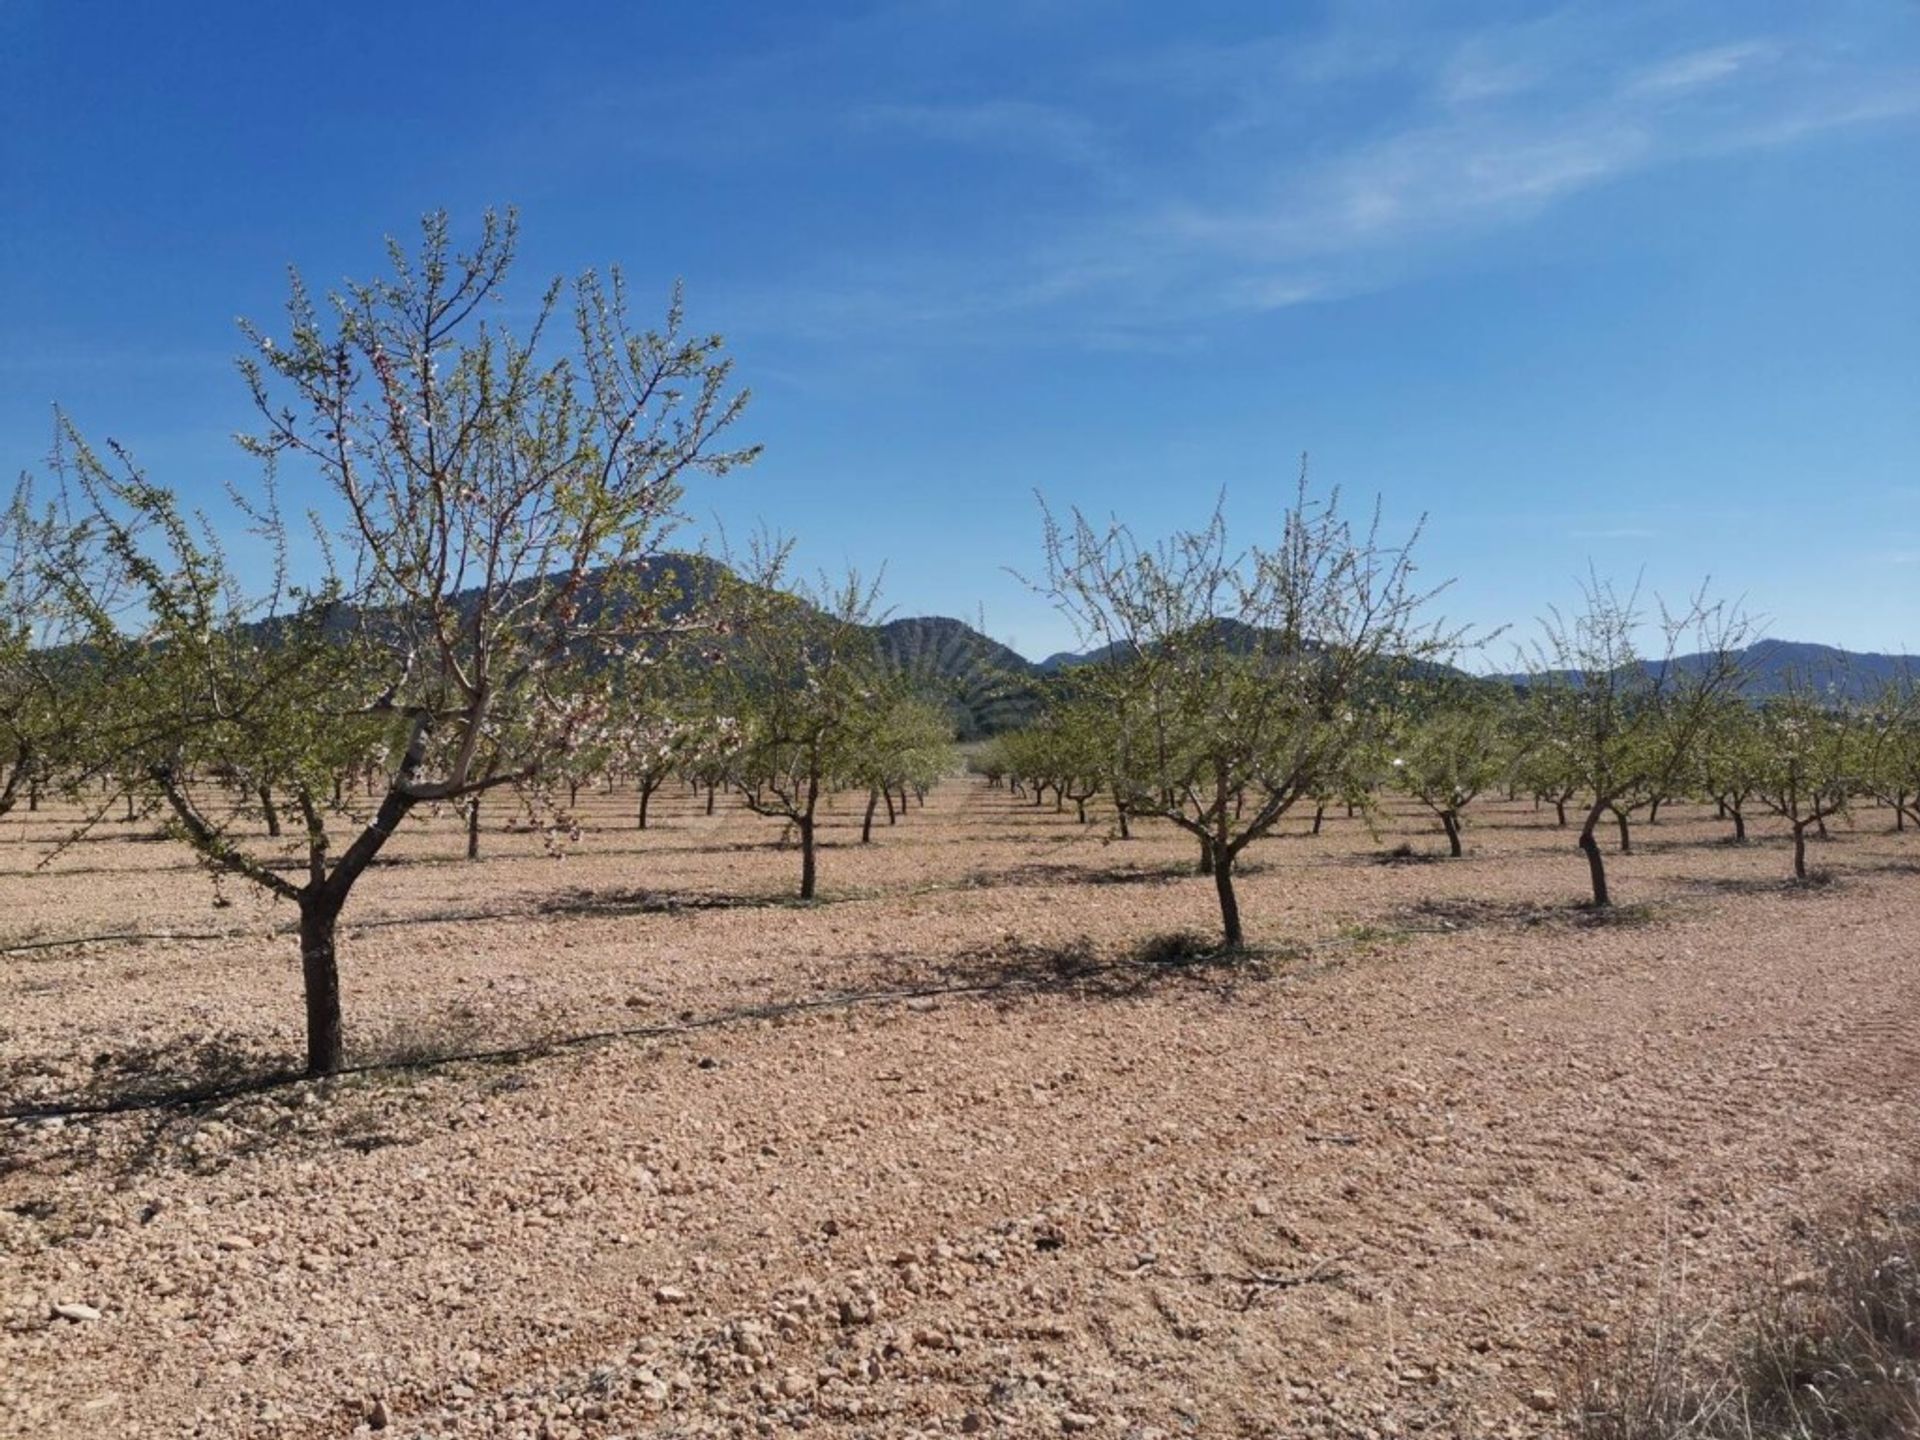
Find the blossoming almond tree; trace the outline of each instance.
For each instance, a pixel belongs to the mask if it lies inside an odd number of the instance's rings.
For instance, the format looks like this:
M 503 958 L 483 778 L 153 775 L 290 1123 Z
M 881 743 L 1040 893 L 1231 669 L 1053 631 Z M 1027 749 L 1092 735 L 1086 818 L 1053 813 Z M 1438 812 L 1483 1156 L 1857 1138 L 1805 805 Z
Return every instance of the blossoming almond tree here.
M 1233 876 L 1238 857 L 1302 799 L 1336 781 L 1345 762 L 1374 735 L 1392 692 L 1424 662 L 1450 649 L 1450 638 L 1420 619 L 1431 592 L 1416 585 L 1411 539 L 1397 547 L 1381 541 L 1377 511 L 1371 524 L 1357 527 L 1340 512 L 1338 491 L 1321 498 L 1311 493 L 1303 464 L 1295 496 L 1283 512 L 1272 548 L 1232 549 L 1218 509 L 1207 526 L 1149 547 L 1119 523 L 1098 528 L 1076 511 L 1066 525 L 1045 516 L 1046 581 L 1038 587 L 1074 622 L 1084 643 L 1103 657 L 1073 671 L 1077 693 L 1109 708 L 1123 753 L 1109 770 L 1134 788 L 1125 802 L 1133 815 L 1161 815 L 1199 839 L 1211 866 L 1227 948 L 1245 941 Z
M 1595 574 L 1583 587 L 1581 610 L 1570 616 L 1550 612 L 1534 652 L 1529 690 L 1539 697 L 1534 714 L 1549 728 L 1543 739 L 1577 789 L 1590 797 L 1577 842 L 1588 863 L 1593 908 L 1606 909 L 1613 899 L 1596 833 L 1603 816 L 1613 812 L 1625 833 L 1625 815 L 1630 809 L 1673 790 L 1697 763 L 1698 748 L 1728 698 L 1739 693 L 1743 679 L 1741 653 L 1751 633 L 1747 618 L 1707 598 L 1704 588 L 1682 610 L 1655 603 L 1657 616 L 1649 619 L 1636 588 L 1624 594 Z M 1651 635 L 1657 648 L 1645 653 L 1641 648 L 1643 632 Z M 1697 653 L 1682 657 L 1681 646 L 1690 641 Z
M 514 253 L 515 220 L 488 215 L 472 252 L 455 252 L 444 214 L 427 217 L 417 252 L 390 242 L 391 274 L 316 302 L 295 277 L 284 338 L 246 325 L 253 352 L 241 365 L 262 426 L 242 444 L 262 462 L 262 483 L 234 499 L 276 564 L 272 583 L 258 589 L 167 491 L 118 453 L 105 459 L 70 433 L 68 472 L 142 602 L 134 622 L 96 606 L 93 639 L 103 652 L 135 659 L 139 682 L 126 688 L 115 769 L 164 806 L 178 833 L 212 869 L 245 878 L 299 907 L 309 1073 L 332 1073 L 344 1064 L 336 924 L 354 886 L 415 807 L 530 783 L 598 725 L 606 691 L 598 671 L 698 618 L 669 614 L 649 585 L 650 564 L 691 473 L 721 474 L 756 452 L 718 446 L 744 406 L 717 337 L 687 335 L 677 292 L 661 331 L 630 330 L 620 276 L 550 284 L 523 331 L 507 330 L 495 312 Z M 330 561 L 324 581 L 301 589 L 287 581 L 294 538 L 276 503 L 276 474 L 312 488 L 315 537 Z M 216 777 L 235 770 L 288 799 L 299 820 L 292 855 L 259 840 Z M 360 803 L 334 786 L 371 752 L 380 757 L 375 792 Z M 573 327 L 564 340 L 551 322 L 570 293 Z

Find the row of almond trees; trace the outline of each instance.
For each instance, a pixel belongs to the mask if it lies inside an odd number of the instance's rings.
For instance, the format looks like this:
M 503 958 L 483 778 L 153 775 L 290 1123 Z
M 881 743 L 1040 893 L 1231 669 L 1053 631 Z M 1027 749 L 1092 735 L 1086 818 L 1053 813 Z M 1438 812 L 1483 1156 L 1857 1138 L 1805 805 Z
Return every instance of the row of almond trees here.
M 1793 839 L 1793 874 L 1807 878 L 1806 837 L 1863 800 L 1891 810 L 1897 831 L 1920 823 L 1920 709 L 1908 687 L 1893 685 L 1872 705 L 1837 704 L 1823 686 L 1795 680 L 1756 704 L 1732 695 L 1713 708 L 1688 748 L 1667 765 L 1668 740 L 1653 729 L 1644 740 L 1655 752 L 1640 784 L 1612 796 L 1596 822 L 1614 824 L 1622 853 L 1631 851 L 1631 825 L 1637 815 L 1654 819 L 1668 800 L 1705 801 L 1730 826 L 1728 840 L 1745 844 L 1755 814 L 1783 821 Z M 1454 858 L 1465 854 L 1464 833 L 1472 806 L 1487 797 L 1525 795 L 1555 810 L 1560 827 L 1569 827 L 1568 806 L 1585 795 L 1597 748 L 1586 742 L 1576 685 L 1546 679 L 1520 685 L 1455 679 L 1408 685 L 1393 707 L 1376 717 L 1368 739 L 1310 789 L 1316 824 L 1331 803 L 1361 809 L 1394 792 L 1413 800 L 1440 825 Z M 1042 805 L 1051 793 L 1056 809 L 1075 806 L 1080 823 L 1089 823 L 1088 805 L 1103 799 L 1123 840 L 1143 807 L 1137 778 L 1126 775 L 1118 719 L 1108 705 L 1069 693 L 1026 729 L 999 737 L 973 759 L 975 770 Z M 1198 871 L 1211 874 L 1211 844 L 1203 841 Z M 1244 814 L 1248 796 L 1234 800 Z
M 1236 858 L 1297 807 L 1364 806 L 1391 789 L 1411 797 L 1436 817 L 1458 857 L 1469 807 L 1488 793 L 1532 793 L 1568 825 L 1571 804 L 1595 908 L 1613 901 L 1599 832 L 1609 826 L 1629 850 L 1631 818 L 1680 796 L 1713 800 L 1743 842 L 1749 813 L 1779 816 L 1792 832 L 1794 875 L 1807 878 L 1806 836 L 1863 796 L 1893 808 L 1896 825 L 1920 824 L 1920 698 L 1911 684 L 1892 686 L 1875 706 L 1843 705 L 1814 682 L 1795 682 L 1757 705 L 1743 698 L 1746 622 L 1699 595 L 1681 611 L 1652 607 L 1596 578 L 1585 585 L 1577 614 L 1549 616 L 1523 682 L 1477 680 L 1446 664 L 1464 637 L 1417 618 L 1430 596 L 1414 591 L 1409 545 L 1382 546 L 1376 524 L 1359 531 L 1340 517 L 1337 500 L 1315 501 L 1303 481 L 1276 550 L 1231 550 L 1222 522 L 1148 548 L 1122 527 L 1095 528 L 1079 515 L 1049 528 L 1049 589 L 1077 621 L 1096 658 L 1068 672 L 1050 709 L 1029 729 L 997 739 L 975 765 L 1087 820 L 1087 805 L 1104 795 L 1123 839 L 1142 815 L 1166 819 L 1196 837 L 1200 872 L 1214 877 L 1227 945 L 1244 939 L 1233 880 Z

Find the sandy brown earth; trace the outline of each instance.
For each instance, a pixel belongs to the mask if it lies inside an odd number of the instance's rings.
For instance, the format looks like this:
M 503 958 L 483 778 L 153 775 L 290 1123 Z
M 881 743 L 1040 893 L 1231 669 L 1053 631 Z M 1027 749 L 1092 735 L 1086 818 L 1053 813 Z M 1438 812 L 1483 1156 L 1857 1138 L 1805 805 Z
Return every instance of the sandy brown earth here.
M 654 1435 L 1538 1435 L 1560 1425 L 1571 1356 L 1663 1303 L 1710 1309 L 1792 1250 L 1796 1225 L 1912 1164 L 1920 1058 L 1920 842 L 1868 809 L 1815 853 L 1833 883 L 1791 888 L 1779 835 L 1734 849 L 1704 813 L 1669 813 L 1612 866 L 1626 914 L 1602 926 L 1576 912 L 1585 870 L 1568 837 L 1523 805 L 1487 807 L 1460 862 L 1380 864 L 1388 846 L 1440 847 L 1433 829 L 1402 813 L 1377 836 L 1342 817 L 1255 846 L 1241 898 L 1264 959 L 1231 967 L 1134 964 L 1149 938 L 1215 923 L 1210 882 L 1185 875 L 1189 844 L 1163 829 L 1130 843 L 958 780 L 865 849 L 838 812 L 816 907 L 784 903 L 799 865 L 769 822 L 676 799 L 639 835 L 625 794 L 584 799 L 587 830 L 563 860 L 490 815 L 484 860 L 465 863 L 452 816 L 412 832 L 353 898 L 343 953 L 351 1043 L 367 1062 L 638 1031 L 490 1059 L 370 1072 L 195 1105 L 0 1123 L 0 1433 L 25 1436 Z M 290 915 L 120 823 L 33 868 L 60 815 L 0 821 L 0 1107 L 128 1102 L 184 1086 L 240 1082 L 293 1062 L 300 1017 Z

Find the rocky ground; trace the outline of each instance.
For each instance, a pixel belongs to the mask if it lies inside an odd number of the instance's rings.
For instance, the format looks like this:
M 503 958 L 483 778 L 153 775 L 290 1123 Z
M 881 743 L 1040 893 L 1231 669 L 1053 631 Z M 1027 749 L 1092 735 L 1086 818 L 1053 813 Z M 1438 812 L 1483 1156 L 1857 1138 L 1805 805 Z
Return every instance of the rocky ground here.
M 474 864 L 451 815 L 418 828 L 355 894 L 342 939 L 348 1025 L 363 1073 L 200 1103 L 0 1122 L 0 1433 L 37 1436 L 908 1435 L 1269 1436 L 1546 1435 L 1561 1426 L 1579 1353 L 1667 1308 L 1711 1309 L 1793 1254 L 1798 1226 L 1912 1164 L 1920 1030 L 1920 842 L 1867 809 L 1815 852 L 1831 883 L 1794 888 L 1779 835 L 1736 849 L 1703 812 L 1668 813 L 1612 865 L 1622 911 L 1605 925 L 1576 909 L 1586 872 L 1568 837 L 1525 805 L 1487 807 L 1460 861 L 1411 813 L 1376 834 L 1340 816 L 1311 838 L 1302 821 L 1251 851 L 1241 899 L 1261 956 L 1235 965 L 1152 963 L 1156 937 L 1214 924 L 1212 892 L 1176 833 L 1108 844 L 1105 831 L 958 780 L 863 849 L 851 806 L 834 817 L 818 906 L 787 903 L 799 866 L 772 823 L 674 798 L 640 835 L 625 795 L 583 797 L 585 832 L 557 859 L 499 803 Z M 141 1103 L 193 1085 L 242 1084 L 298 1060 L 298 966 L 285 910 L 203 874 L 140 823 L 110 825 L 36 869 L 66 818 L 50 813 L 0 821 L 0 1108 Z

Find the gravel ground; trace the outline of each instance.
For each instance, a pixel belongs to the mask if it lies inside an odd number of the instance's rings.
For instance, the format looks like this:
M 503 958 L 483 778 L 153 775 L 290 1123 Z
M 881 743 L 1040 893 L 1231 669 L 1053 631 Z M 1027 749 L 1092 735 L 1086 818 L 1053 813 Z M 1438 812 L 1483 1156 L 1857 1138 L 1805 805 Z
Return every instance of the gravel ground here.
M 450 814 L 406 834 L 349 905 L 342 951 L 350 1045 L 362 1063 L 507 1050 L 492 1058 L 385 1068 L 188 1106 L 0 1123 L 0 1434 L 41 1436 L 650 1435 L 1526 1436 L 1556 1431 L 1573 1356 L 1663 1306 L 1712 1307 L 1791 1255 L 1797 1225 L 1912 1166 L 1920 1044 L 1920 841 L 1869 809 L 1815 852 L 1832 883 L 1792 888 L 1780 835 L 1735 849 L 1707 814 L 1673 810 L 1610 865 L 1624 913 L 1600 926 L 1576 908 L 1586 873 L 1569 837 L 1524 805 L 1486 807 L 1459 862 L 1419 817 L 1303 824 L 1251 850 L 1240 898 L 1261 958 L 1234 966 L 1138 964 L 1151 938 L 1216 923 L 1210 882 L 1187 874 L 1192 847 L 1163 828 L 1134 841 L 957 781 L 863 848 L 851 802 L 833 817 L 818 906 L 791 905 L 799 860 L 769 821 L 661 796 L 654 829 L 631 829 L 631 796 L 583 796 L 584 834 L 558 860 L 499 803 L 474 864 Z M 242 1082 L 296 1061 L 298 968 L 287 913 L 121 822 L 34 868 L 60 815 L 0 821 L 0 1108 L 124 1102 L 191 1085 Z

